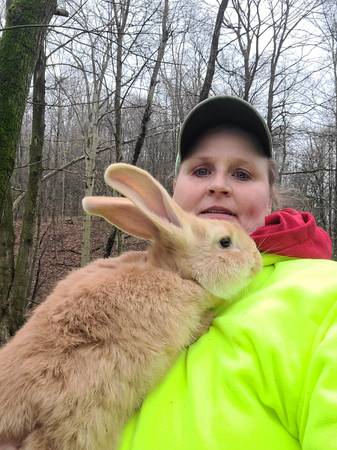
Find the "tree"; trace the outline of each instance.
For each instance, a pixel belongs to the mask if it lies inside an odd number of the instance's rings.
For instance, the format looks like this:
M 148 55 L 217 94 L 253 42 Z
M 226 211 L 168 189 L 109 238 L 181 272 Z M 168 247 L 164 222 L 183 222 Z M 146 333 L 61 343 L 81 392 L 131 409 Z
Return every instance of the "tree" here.
M 224 15 L 228 4 L 228 0 L 222 0 L 219 7 L 218 11 L 212 39 L 209 57 L 207 67 L 206 73 L 203 85 L 200 94 L 199 98 L 199 102 L 206 99 L 208 97 L 211 87 L 215 69 L 215 65 L 218 52 L 219 41 L 220 33 Z
M 169 12 L 169 4 L 168 0 L 164 0 L 164 5 L 162 14 L 161 33 L 161 37 L 156 60 L 154 66 L 150 81 L 146 102 L 142 118 L 141 124 L 141 128 L 135 145 L 134 152 L 132 160 L 132 164 L 136 166 L 145 138 L 147 132 L 148 124 L 150 120 L 152 110 L 152 106 L 158 75 L 164 55 L 166 45 L 169 38 L 168 18 Z
M 13 172 L 17 146 L 20 134 L 20 129 L 30 82 L 47 25 L 56 11 L 56 0 L 17 0 L 7 3 L 6 18 L 6 27 L 0 39 L 0 283 L 1 287 L 0 300 L 0 308 L 3 313 L 0 325 L 0 342 L 4 342 L 8 337 L 9 333 L 7 311 L 8 313 L 8 298 L 14 275 L 14 240 L 11 191 L 10 180 Z M 33 23 L 36 26 L 28 26 Z
M 32 259 L 36 225 L 38 198 L 42 174 L 42 158 L 44 138 L 45 120 L 45 68 L 46 62 L 43 42 L 34 72 L 33 91 L 33 103 L 32 135 L 31 140 L 29 166 L 29 177 L 27 187 L 27 192 L 25 198 L 21 233 L 18 253 L 15 262 L 15 268 L 13 281 L 9 297 L 9 324 L 10 334 L 14 334 L 18 327 L 20 327 L 24 321 L 25 309 L 30 288 L 33 267 L 31 263 Z

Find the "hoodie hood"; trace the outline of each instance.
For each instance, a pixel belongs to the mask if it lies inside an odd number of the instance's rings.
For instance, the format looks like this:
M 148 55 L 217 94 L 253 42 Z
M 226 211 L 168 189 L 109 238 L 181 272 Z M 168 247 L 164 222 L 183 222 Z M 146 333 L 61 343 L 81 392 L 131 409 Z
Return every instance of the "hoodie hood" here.
M 257 229 L 250 235 L 254 240 L 260 252 L 272 253 L 285 256 L 302 258 L 325 259 L 332 259 L 332 242 L 330 236 L 322 228 L 318 226 L 313 215 L 307 212 L 303 212 L 288 208 L 271 213 L 265 219 L 265 225 Z

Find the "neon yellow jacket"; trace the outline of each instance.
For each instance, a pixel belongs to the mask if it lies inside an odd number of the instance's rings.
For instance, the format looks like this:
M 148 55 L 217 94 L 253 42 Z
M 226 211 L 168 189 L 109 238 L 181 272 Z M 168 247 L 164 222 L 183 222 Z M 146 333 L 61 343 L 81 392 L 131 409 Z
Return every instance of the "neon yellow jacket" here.
M 220 308 L 210 330 L 180 356 L 163 381 L 146 398 L 139 412 L 133 417 L 124 430 L 119 450 L 331 450 L 337 450 L 337 263 L 329 260 L 289 258 L 285 256 L 264 255 L 264 268 L 236 301 L 229 306 Z

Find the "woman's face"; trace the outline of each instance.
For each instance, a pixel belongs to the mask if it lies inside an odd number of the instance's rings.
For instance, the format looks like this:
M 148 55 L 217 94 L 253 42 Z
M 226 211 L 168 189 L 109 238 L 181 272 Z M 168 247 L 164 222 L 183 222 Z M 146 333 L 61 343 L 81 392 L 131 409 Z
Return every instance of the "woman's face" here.
M 249 234 L 264 224 L 264 219 L 271 211 L 271 191 L 268 179 L 268 159 L 259 155 L 252 142 L 244 136 L 234 131 L 223 131 L 207 135 L 199 141 L 193 152 L 181 165 L 175 184 L 173 197 L 182 208 L 201 217 L 238 222 Z

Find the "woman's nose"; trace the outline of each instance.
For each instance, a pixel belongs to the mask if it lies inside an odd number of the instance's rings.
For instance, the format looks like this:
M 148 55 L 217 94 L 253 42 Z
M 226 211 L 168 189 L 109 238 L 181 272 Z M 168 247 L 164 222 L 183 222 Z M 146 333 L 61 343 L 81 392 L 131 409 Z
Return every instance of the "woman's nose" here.
M 208 188 L 209 193 L 213 194 L 216 193 L 230 194 L 232 191 L 230 184 L 226 178 L 227 177 L 222 177 L 218 176 L 212 180 Z

